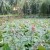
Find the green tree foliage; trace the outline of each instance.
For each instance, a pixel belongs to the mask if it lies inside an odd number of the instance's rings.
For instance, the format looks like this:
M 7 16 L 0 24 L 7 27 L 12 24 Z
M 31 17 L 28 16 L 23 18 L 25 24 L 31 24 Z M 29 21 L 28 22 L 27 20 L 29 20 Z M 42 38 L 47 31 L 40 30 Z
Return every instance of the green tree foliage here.
M 31 9 L 31 13 L 34 14 L 38 13 L 37 12 L 36 4 L 31 4 L 30 9 Z
M 9 5 L 5 2 L 2 1 L 0 7 L 0 14 L 6 14 L 10 13 L 11 8 L 10 5 Z
M 18 12 L 18 15 L 19 13 L 21 14 L 24 14 L 24 15 L 30 15 L 30 14 L 40 14 L 40 15 L 43 14 L 43 15 L 46 15 L 47 14 L 47 15 L 50 15 L 50 0 L 44 0 L 44 1 L 43 0 L 0 0 L 0 14 L 4 15 L 3 14 L 14 14 L 14 10 L 16 14 Z M 21 13 L 20 13 L 20 10 L 21 10 Z M 15 9 L 17 9 L 15 10 Z M 16 11 L 17 10 L 17 12 Z M 23 2 L 23 3 L 22 2 Z M 19 12 L 18 11 L 19 11 Z M 41 14 L 40 14 L 41 13 Z
M 14 5 L 18 4 L 17 3 L 17 0 L 11 0 L 7 1 L 9 0 L 3 0 L 5 1 L 1 1 L 0 4 L 0 14 L 7 14 L 12 13 L 13 9 L 12 11 Z
M 25 4 L 23 6 L 23 13 L 25 14 L 29 14 L 29 7 L 27 2 L 25 2 Z
M 47 8 L 48 8 L 46 3 L 43 3 L 41 7 L 41 13 L 46 14 L 47 14 Z
M 14 3 L 14 0 L 10 0 L 9 3 L 12 7 Z
M 41 12 L 43 15 L 45 14 L 49 15 L 47 14 L 50 14 L 50 4 L 46 3 L 43 3 L 41 7 Z
M 49 16 L 50 12 L 50 5 L 48 5 L 47 13 Z

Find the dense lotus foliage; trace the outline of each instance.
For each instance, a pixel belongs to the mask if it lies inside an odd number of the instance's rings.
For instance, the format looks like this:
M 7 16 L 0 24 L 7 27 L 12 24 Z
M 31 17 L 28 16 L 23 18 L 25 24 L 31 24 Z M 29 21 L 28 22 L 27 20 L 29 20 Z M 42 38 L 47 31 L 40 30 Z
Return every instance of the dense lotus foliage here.
M 1 36 L 0 36 L 0 40 L 1 38 L 0 43 L 0 50 L 50 50 L 50 19 L 35 19 L 37 20 L 33 19 L 18 19 L 20 20 L 15 20 L 10 22 L 8 21 L 4 21 L 6 22 L 1 24 L 3 25 L 0 25 L 0 35 L 3 35 Z

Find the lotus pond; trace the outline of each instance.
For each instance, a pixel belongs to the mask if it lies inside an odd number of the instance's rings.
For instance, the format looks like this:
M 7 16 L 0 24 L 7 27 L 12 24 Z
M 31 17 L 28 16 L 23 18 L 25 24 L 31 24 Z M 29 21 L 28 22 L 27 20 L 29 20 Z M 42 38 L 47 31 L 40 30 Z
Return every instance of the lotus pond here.
M 10 21 L 6 21 L 1 24 L 0 27 L 0 50 L 50 50 L 50 19 L 17 19 Z

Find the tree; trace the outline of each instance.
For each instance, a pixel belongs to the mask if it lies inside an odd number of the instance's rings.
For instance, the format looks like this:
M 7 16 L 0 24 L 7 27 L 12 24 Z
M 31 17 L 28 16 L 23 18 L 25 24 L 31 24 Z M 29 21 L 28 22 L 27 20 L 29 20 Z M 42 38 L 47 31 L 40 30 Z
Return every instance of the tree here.
M 34 4 L 32 3 L 30 7 L 31 11 L 32 14 L 36 14 L 37 12 L 36 4 Z
M 5 2 L 3 1 L 2 0 L 0 7 L 0 14 L 6 14 L 10 13 L 11 8 L 9 4 L 8 3 L 7 4 L 5 0 Z
M 25 14 L 29 14 L 29 7 L 27 2 L 25 2 L 25 4 L 23 6 L 23 13 Z
M 41 7 L 41 13 L 44 14 L 42 15 L 47 14 L 47 4 L 45 3 L 43 3 Z
M 46 2 L 47 3 L 43 3 L 41 7 L 41 12 L 44 16 L 46 14 L 49 15 L 50 13 L 50 4 Z

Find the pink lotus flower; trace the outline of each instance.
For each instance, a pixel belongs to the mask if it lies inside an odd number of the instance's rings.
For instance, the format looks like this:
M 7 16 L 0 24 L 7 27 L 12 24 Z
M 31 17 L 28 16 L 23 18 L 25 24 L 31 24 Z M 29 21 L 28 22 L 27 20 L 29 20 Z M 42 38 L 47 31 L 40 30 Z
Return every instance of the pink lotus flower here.
M 32 30 L 35 31 L 35 25 L 33 23 L 32 28 Z

